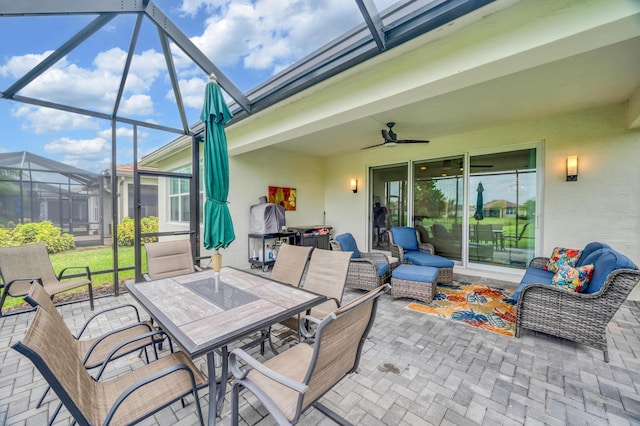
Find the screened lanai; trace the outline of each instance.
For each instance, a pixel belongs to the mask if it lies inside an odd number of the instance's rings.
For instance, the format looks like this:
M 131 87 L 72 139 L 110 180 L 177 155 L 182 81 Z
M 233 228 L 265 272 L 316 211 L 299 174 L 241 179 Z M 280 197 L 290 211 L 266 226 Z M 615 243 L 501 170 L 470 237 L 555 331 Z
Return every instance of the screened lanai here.
M 202 131 L 198 118 L 203 87 L 209 75 L 215 74 L 237 122 L 365 61 L 491 3 L 487 0 L 425 1 L 359 0 L 326 4 L 309 0 L 297 3 L 291 11 L 283 5 L 283 19 L 300 12 L 307 23 L 298 47 L 269 70 L 246 72 L 224 57 L 234 46 L 215 48 L 219 39 L 207 39 L 207 33 L 196 25 L 179 26 L 190 12 L 170 1 L 112 1 L 46 0 L 28 3 L 0 0 L 4 36 L 34 43 L 17 52 L 17 45 L 3 45 L 3 56 L 10 58 L 0 76 L 1 98 L 26 105 L 10 114 L 22 116 L 51 110 L 85 117 L 100 128 L 99 139 L 65 137 L 57 144 L 73 154 L 67 161 L 77 164 L 84 143 L 100 141 L 102 149 L 87 166 L 116 170 L 120 164 L 133 163 L 132 181 L 135 233 L 135 265 L 122 265 L 118 255 L 118 246 L 113 244 L 114 284 L 118 281 L 118 269 L 135 267 L 137 277 L 141 276 L 141 240 L 146 237 L 140 227 L 141 209 L 145 208 L 140 189 L 144 180 L 159 180 L 159 187 L 178 188 L 176 208 L 170 207 L 174 225 L 158 229 L 154 236 L 191 239 L 195 255 L 199 256 L 200 244 L 201 187 L 197 176 L 200 169 L 199 136 Z M 191 166 L 150 172 L 138 170 L 137 163 L 142 154 L 158 150 L 177 136 L 190 135 L 189 153 Z M 115 242 L 124 192 L 113 190 L 111 195 L 111 227 Z M 155 99 L 140 92 L 142 81 L 163 87 Z M 105 187 L 128 188 L 126 177 L 113 173 Z M 254 44 L 243 61 L 256 60 L 252 55 L 266 50 L 268 46 Z M 83 69 L 82 82 L 69 79 L 67 73 Z M 37 129 L 52 116 L 41 115 L 30 124 Z M 265 22 L 240 28 L 240 33 L 254 32 Z M 283 20 L 282 29 L 273 33 L 296 36 Z M 171 108 L 160 115 L 153 113 L 166 103 Z M 11 67 L 14 58 L 29 58 L 16 60 L 21 66 Z
M 101 225 L 102 199 L 102 184 L 99 175 L 25 151 L 0 154 L 0 223 L 3 227 L 10 228 L 18 224 L 33 222 L 50 221 L 64 232 L 72 234 L 76 239 L 76 244 L 101 243 L 103 238 L 103 229 Z

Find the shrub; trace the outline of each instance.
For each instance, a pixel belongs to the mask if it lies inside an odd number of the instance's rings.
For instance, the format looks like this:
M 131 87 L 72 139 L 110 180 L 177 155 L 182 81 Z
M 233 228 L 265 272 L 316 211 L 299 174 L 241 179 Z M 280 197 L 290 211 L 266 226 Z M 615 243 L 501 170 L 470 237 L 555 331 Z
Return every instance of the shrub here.
M 118 226 L 117 229 L 118 234 L 117 239 L 119 246 L 133 246 L 134 242 L 134 222 L 132 217 L 125 217 Z M 141 218 L 141 233 L 153 233 L 158 232 L 159 227 L 158 224 L 158 218 L 153 216 Z M 141 242 L 144 243 L 157 241 L 157 237 L 143 237 Z
M 49 221 L 43 221 L 45 222 L 18 224 L 13 230 L 0 233 L 0 244 L 4 246 L 16 246 L 41 242 L 45 243 L 48 253 L 55 253 L 75 248 L 75 241 L 73 235 L 66 233 L 62 233 L 60 228 L 56 227 Z M 4 244 L 5 236 L 8 244 Z

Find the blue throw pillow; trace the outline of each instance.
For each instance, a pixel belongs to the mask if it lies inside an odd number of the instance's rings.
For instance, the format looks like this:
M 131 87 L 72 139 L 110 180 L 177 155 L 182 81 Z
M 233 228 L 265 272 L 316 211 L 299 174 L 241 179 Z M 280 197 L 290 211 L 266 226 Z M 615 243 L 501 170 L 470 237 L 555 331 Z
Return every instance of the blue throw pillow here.
M 335 237 L 335 240 L 339 242 L 341 247 L 343 251 L 349 251 L 353 252 L 352 258 L 359 258 L 361 257 L 355 240 L 351 233 L 345 233 Z
M 410 250 L 417 251 L 418 249 L 418 245 L 416 233 L 415 229 L 411 227 L 392 227 L 391 230 L 393 236 L 393 240 L 395 244 L 401 246 L 405 250 L 412 251 Z

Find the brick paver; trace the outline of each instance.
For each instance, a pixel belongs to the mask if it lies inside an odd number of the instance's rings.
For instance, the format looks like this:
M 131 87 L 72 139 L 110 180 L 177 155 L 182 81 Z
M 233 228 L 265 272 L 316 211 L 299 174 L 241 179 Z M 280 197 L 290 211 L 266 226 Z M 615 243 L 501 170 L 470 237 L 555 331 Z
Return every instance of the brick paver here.
M 402 299 L 393 300 L 385 294 L 381 299 L 375 325 L 363 350 L 359 373 L 342 380 L 321 401 L 357 425 L 489 425 L 640 424 L 640 308 L 636 302 L 625 301 L 608 328 L 610 363 L 604 363 L 601 351 L 549 336 L 526 331 L 519 340 L 405 309 L 410 300 Z M 28 313 L 0 318 L 0 425 L 44 425 L 59 400 L 49 395 L 43 408 L 36 409 L 35 404 L 46 384 L 29 361 L 10 348 L 11 344 L 21 339 L 32 316 Z M 184 407 L 178 402 L 145 421 L 145 425 L 197 425 L 193 404 Z M 240 397 L 241 425 L 273 425 L 274 421 L 253 395 L 245 392 Z M 59 307 L 69 327 L 75 331 L 91 313 L 86 302 Z M 114 363 L 108 370 L 111 377 L 141 365 L 142 361 L 135 354 Z M 302 417 L 301 425 L 328 425 L 333 424 L 314 408 Z M 124 303 L 134 303 L 126 293 L 117 298 L 109 297 L 96 300 L 96 310 Z M 116 317 L 102 323 L 97 333 L 118 327 L 129 319 Z M 229 425 L 230 407 L 228 394 L 220 424 Z M 64 408 L 55 424 L 70 424 L 70 417 Z M 206 415 L 208 394 L 202 389 L 200 397 Z M 362 293 L 347 289 L 345 301 Z M 204 358 L 196 361 L 205 372 Z

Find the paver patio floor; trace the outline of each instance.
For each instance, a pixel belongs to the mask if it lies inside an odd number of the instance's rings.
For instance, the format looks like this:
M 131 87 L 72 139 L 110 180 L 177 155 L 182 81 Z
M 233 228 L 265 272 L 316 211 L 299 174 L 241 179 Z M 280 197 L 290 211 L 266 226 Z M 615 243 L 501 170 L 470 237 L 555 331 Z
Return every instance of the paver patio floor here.
M 406 309 L 409 299 L 392 300 L 388 294 L 381 299 L 374 327 L 364 348 L 359 373 L 344 379 L 321 399 L 325 404 L 357 425 L 562 425 L 566 424 L 621 425 L 640 424 L 640 306 L 634 301 L 625 302 L 607 329 L 611 363 L 604 363 L 601 351 L 541 334 L 526 332 L 518 339 L 504 336 Z M 59 400 L 54 396 L 48 396 L 44 407 L 36 410 L 35 405 L 45 386 L 45 382 L 29 361 L 9 347 L 21 339 L 33 314 L 28 313 L 0 318 L 0 425 L 44 425 Z M 143 425 L 196 425 L 197 421 L 193 403 L 183 408 L 179 402 L 144 421 Z M 273 425 L 274 421 L 250 393 L 241 394 L 241 425 Z M 87 302 L 63 306 L 59 308 L 71 329 L 75 332 L 91 313 Z M 110 377 L 122 373 L 143 362 L 135 354 L 114 363 L 109 369 Z M 334 423 L 312 408 L 302 418 L 300 425 L 330 425 Z M 96 299 L 96 310 L 134 301 L 126 295 Z M 113 318 L 100 324 L 98 333 L 118 327 L 131 318 Z M 229 425 L 230 406 L 228 393 L 220 424 Z M 55 424 L 60 425 L 71 423 L 68 413 L 63 409 Z M 206 417 L 207 389 L 199 391 Z M 346 289 L 345 301 L 361 293 Z M 197 361 L 205 372 L 204 358 Z

